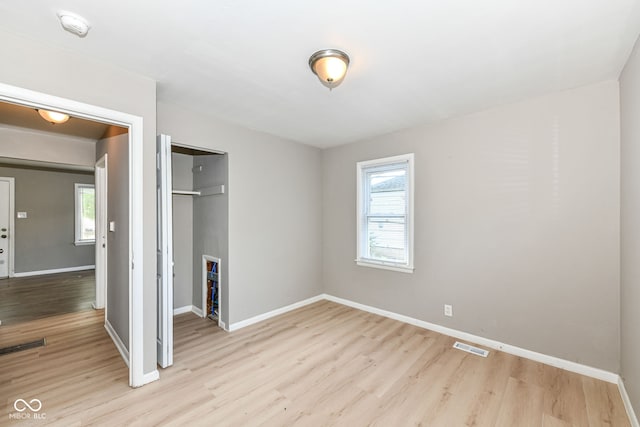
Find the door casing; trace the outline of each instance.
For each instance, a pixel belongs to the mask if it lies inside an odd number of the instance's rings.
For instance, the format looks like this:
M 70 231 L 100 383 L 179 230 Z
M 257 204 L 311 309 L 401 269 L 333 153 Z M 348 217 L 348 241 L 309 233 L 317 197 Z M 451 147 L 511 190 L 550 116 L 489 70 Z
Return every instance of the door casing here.
M 128 128 L 129 188 L 129 298 L 129 339 L 128 360 L 124 360 L 129 365 L 129 386 L 138 387 L 160 378 L 157 369 L 148 373 L 144 373 L 144 330 L 143 326 L 144 314 L 144 276 L 143 272 L 144 246 L 142 231 L 144 227 L 143 196 L 143 118 L 138 116 L 19 87 L 0 83 L 0 100 L 29 107 L 57 111 L 78 117 Z

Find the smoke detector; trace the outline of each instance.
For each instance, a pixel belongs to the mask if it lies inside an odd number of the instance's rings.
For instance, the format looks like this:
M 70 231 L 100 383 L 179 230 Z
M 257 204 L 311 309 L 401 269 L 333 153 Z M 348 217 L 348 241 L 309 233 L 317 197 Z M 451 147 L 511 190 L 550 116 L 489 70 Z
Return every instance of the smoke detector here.
M 90 26 L 86 19 L 78 15 L 71 12 L 63 11 L 59 11 L 57 14 L 62 26 L 65 30 L 82 38 L 86 36 L 90 28 Z

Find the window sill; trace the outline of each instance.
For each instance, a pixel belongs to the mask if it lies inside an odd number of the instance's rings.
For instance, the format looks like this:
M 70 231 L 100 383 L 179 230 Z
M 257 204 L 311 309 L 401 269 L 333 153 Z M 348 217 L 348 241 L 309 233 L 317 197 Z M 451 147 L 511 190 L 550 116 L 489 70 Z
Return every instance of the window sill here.
M 355 261 L 358 266 L 376 268 L 394 271 L 413 274 L 414 268 L 411 266 L 407 266 L 390 263 L 379 262 L 368 260 L 356 259 Z
M 75 247 L 76 246 L 94 245 L 95 245 L 95 241 L 78 241 L 74 242 Z

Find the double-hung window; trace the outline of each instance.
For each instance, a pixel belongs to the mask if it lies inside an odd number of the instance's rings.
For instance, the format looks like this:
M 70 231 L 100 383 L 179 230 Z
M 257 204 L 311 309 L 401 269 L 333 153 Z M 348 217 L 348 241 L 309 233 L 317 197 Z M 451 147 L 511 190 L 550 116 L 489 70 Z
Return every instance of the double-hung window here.
M 361 162 L 357 162 L 357 195 L 358 199 L 357 218 L 357 265 L 381 268 L 413 273 L 413 222 L 414 154 L 403 155 Z
M 75 245 L 95 244 L 95 188 L 93 184 L 85 184 L 75 183 Z

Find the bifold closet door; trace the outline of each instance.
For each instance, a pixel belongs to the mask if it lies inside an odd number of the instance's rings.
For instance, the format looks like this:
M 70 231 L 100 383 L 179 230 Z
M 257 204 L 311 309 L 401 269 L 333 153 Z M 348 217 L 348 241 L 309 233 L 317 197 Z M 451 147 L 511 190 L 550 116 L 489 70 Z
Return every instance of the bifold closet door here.
M 158 302 L 157 311 L 158 315 L 157 336 L 157 352 L 158 364 L 164 368 L 173 365 L 173 284 L 172 197 L 171 150 L 171 138 L 167 135 L 158 135 L 157 140 L 157 222 L 158 229 L 157 242 L 157 286 Z

